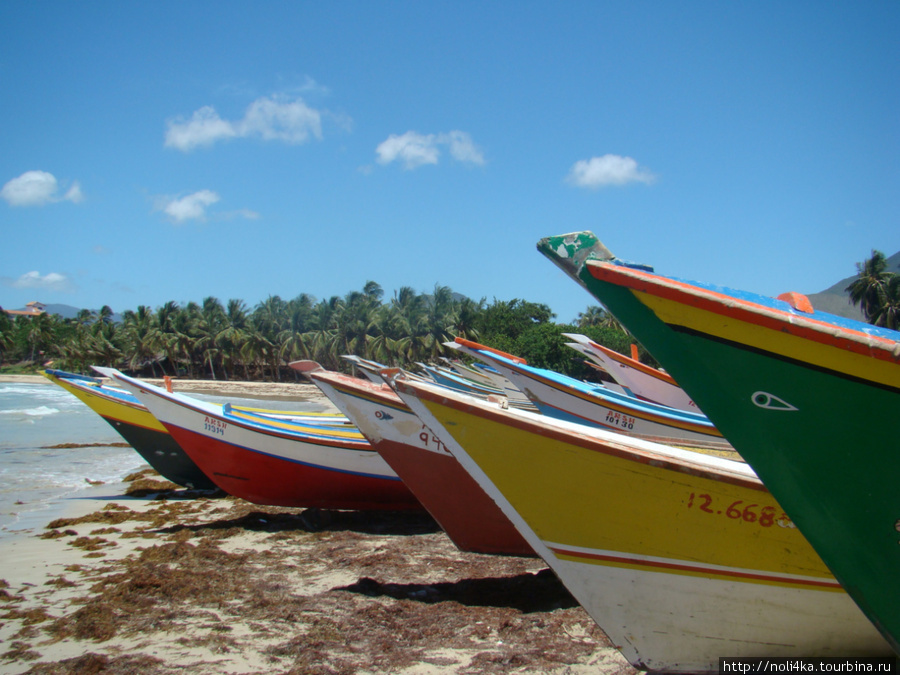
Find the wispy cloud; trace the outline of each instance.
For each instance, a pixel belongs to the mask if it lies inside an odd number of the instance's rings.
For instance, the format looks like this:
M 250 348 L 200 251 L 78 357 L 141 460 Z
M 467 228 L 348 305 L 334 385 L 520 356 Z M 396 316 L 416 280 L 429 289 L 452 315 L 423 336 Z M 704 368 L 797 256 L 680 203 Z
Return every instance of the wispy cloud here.
M 67 191 L 60 197 L 60 183 L 54 175 L 45 171 L 35 170 L 26 172 L 19 176 L 8 181 L 0 190 L 0 197 L 7 201 L 11 206 L 40 206 L 50 203 L 62 201 L 70 201 L 76 204 L 84 200 L 80 185 L 77 181 L 72 182 Z
M 262 217 L 259 213 L 249 209 L 237 209 L 239 210 L 219 213 L 217 217 L 223 220 L 232 220 L 237 218 L 241 218 L 249 220 L 257 220 Z
M 411 170 L 427 164 L 437 164 L 441 157 L 442 150 L 445 146 L 453 159 L 460 162 L 481 165 L 485 163 L 483 152 L 476 145 L 469 134 L 462 131 L 455 130 L 447 133 L 431 134 L 423 134 L 413 131 L 409 131 L 401 135 L 392 135 L 376 147 L 377 162 L 381 164 L 388 164 L 395 161 L 401 162 L 406 170 Z
M 655 182 L 656 177 L 647 170 L 639 166 L 633 158 L 610 154 L 599 157 L 593 157 L 587 160 L 580 160 L 573 165 L 567 177 L 567 181 L 576 186 L 592 189 L 596 189 L 607 186 L 621 186 L 631 183 L 638 182 L 649 184 Z
M 163 211 L 173 223 L 180 223 L 190 220 L 206 221 L 207 207 L 218 202 L 221 198 L 216 192 L 209 190 L 202 190 L 180 197 L 160 197 L 157 201 L 157 209 Z
M 35 289 L 49 291 L 72 292 L 76 290 L 75 284 L 67 277 L 63 274 L 52 272 L 42 276 L 38 271 L 32 271 L 26 273 L 15 279 L 3 278 L 4 285 L 19 289 Z
M 166 214 L 172 223 L 179 224 L 192 220 L 204 222 L 208 219 L 215 220 L 232 220 L 238 218 L 250 220 L 256 220 L 261 217 L 258 212 L 244 208 L 231 211 L 225 211 L 214 213 L 208 213 L 210 207 L 219 202 L 221 198 L 219 194 L 211 190 L 206 189 L 180 196 L 160 196 L 156 198 L 154 208 Z
M 164 146 L 187 152 L 199 147 L 208 147 L 218 142 L 236 138 L 256 138 L 269 141 L 278 141 L 290 144 L 302 144 L 313 138 L 322 139 L 322 111 L 309 107 L 300 96 L 292 98 L 282 95 L 275 95 L 268 97 L 261 97 L 253 101 L 239 120 L 222 119 L 212 106 L 205 106 L 195 111 L 188 120 L 181 117 L 168 120 Z

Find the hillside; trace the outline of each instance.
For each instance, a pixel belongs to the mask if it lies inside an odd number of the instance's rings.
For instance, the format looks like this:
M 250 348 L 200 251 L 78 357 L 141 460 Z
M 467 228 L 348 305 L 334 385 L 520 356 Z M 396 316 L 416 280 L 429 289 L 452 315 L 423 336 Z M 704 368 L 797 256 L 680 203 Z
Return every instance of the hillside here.
M 849 294 L 845 289 L 855 280 L 856 274 L 845 278 L 819 293 L 807 294 L 814 307 L 818 310 L 853 319 L 863 321 L 864 317 L 858 307 L 851 305 L 849 301 Z M 900 250 L 887 259 L 889 272 L 900 273 Z

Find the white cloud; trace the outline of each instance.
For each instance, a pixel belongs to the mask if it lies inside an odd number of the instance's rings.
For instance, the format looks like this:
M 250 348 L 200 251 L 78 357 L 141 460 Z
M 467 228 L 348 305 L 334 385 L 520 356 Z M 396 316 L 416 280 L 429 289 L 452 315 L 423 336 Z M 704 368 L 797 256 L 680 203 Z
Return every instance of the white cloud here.
M 74 181 L 72 185 L 66 193 L 63 199 L 74 203 L 78 203 L 82 202 L 84 198 L 81 189 L 80 185 L 78 181 Z
M 220 200 L 220 195 L 210 190 L 203 190 L 178 198 L 161 198 L 158 208 L 168 215 L 174 223 L 180 223 L 193 219 L 202 221 L 206 220 L 206 208 Z
M 409 130 L 401 136 L 391 135 L 376 148 L 379 163 L 384 164 L 399 160 L 404 163 L 405 168 L 412 169 L 425 164 L 437 164 L 440 154 L 435 135 L 423 135 Z
M 580 160 L 574 164 L 567 177 L 567 181 L 579 187 L 595 189 L 612 185 L 619 186 L 634 182 L 653 183 L 657 177 L 645 169 L 639 167 L 637 162 L 633 158 L 609 154 L 600 157 L 594 157 L 588 160 Z
M 220 140 L 233 137 L 237 135 L 231 123 L 221 119 L 216 111 L 210 105 L 196 110 L 189 121 L 169 121 L 165 142 L 165 147 L 172 147 L 184 151 L 188 151 L 200 146 L 208 146 Z
M 264 140 L 279 140 L 292 144 L 305 143 L 311 135 L 318 139 L 322 137 L 320 113 L 309 107 L 300 99 L 290 101 L 264 97 L 256 100 L 249 107 L 239 127 L 239 135 L 246 137 L 258 136 Z
M 322 113 L 310 107 L 299 97 L 292 99 L 279 95 L 261 97 L 251 103 L 242 119 L 234 121 L 223 120 L 212 106 L 206 106 L 195 111 L 189 120 L 179 118 L 168 121 L 164 145 L 186 152 L 202 146 L 209 146 L 219 141 L 234 138 L 259 138 L 263 140 L 276 140 L 291 144 L 302 144 L 311 138 L 322 139 Z
M 456 130 L 447 133 L 425 135 L 411 130 L 402 135 L 392 135 L 376 147 L 377 161 L 381 164 L 388 164 L 395 161 L 401 161 L 406 169 L 414 169 L 426 164 L 437 164 L 440 158 L 442 146 L 447 146 L 452 157 L 457 161 L 481 165 L 485 163 L 482 152 L 474 143 L 468 133 Z
M 74 289 L 72 282 L 64 275 L 54 272 L 41 276 L 38 271 L 32 271 L 22 275 L 17 279 L 13 280 L 10 285 L 19 289 L 39 289 L 49 291 L 58 291 L 69 292 Z
M 45 171 L 35 170 L 25 172 L 20 176 L 12 179 L 6 183 L 0 191 L 0 196 L 12 206 L 41 206 L 45 204 L 64 200 L 76 203 L 84 201 L 79 182 L 75 181 L 63 197 L 58 197 L 59 183 L 54 175 Z
M 448 144 L 451 155 L 458 161 L 474 163 L 482 166 L 485 162 L 482 152 L 473 142 L 469 134 L 461 131 L 452 131 L 447 134 L 443 134 L 442 139 Z

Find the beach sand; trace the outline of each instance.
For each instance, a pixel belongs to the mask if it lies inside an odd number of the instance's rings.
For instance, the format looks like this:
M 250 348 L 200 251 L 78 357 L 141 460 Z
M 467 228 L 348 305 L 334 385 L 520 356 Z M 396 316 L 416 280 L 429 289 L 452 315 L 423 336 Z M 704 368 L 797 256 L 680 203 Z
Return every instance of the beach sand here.
M 0 673 L 218 674 L 227 673 L 355 674 L 534 673 L 569 675 L 636 673 L 540 559 L 460 553 L 426 513 L 331 511 L 257 506 L 236 498 L 186 491 L 163 481 L 149 469 L 121 484 L 98 486 L 66 503 L 64 512 L 50 522 L 0 541 Z M 333 409 L 314 385 L 254 383 L 252 396 L 288 400 L 300 397 Z M 175 382 L 175 389 L 229 396 L 248 392 L 246 383 Z

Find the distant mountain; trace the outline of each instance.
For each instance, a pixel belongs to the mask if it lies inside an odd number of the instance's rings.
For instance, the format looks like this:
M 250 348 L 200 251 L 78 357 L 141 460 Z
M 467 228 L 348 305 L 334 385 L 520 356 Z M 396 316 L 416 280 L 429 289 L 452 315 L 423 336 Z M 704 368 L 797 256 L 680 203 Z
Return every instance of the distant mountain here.
M 72 319 L 76 318 L 81 309 L 73 306 L 62 304 L 49 304 L 44 305 L 46 313 L 51 314 L 56 314 L 65 319 Z
M 859 275 L 853 275 L 838 282 L 829 288 L 817 293 L 807 295 L 816 310 L 822 311 L 848 318 L 865 321 L 863 314 L 858 307 L 850 304 L 849 293 L 845 290 Z M 887 271 L 900 274 L 900 251 L 887 258 Z
M 46 313 L 59 315 L 62 319 L 72 319 L 77 318 L 78 314 L 81 310 L 80 308 L 64 304 L 45 304 L 44 307 Z M 114 322 L 119 322 L 123 319 L 120 314 L 114 313 L 112 317 Z M 97 314 L 100 312 L 96 309 L 94 310 L 89 310 Z M 4 308 L 8 309 L 12 308 Z M 22 309 L 26 308 L 18 308 Z

